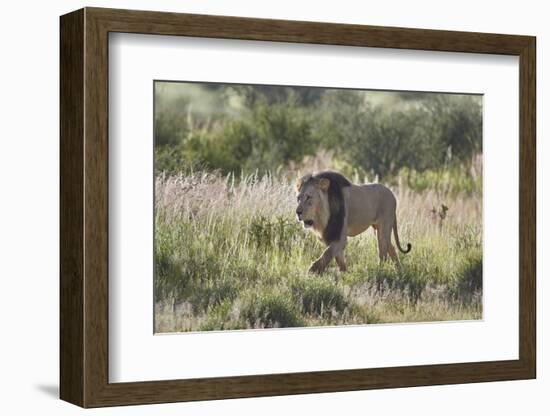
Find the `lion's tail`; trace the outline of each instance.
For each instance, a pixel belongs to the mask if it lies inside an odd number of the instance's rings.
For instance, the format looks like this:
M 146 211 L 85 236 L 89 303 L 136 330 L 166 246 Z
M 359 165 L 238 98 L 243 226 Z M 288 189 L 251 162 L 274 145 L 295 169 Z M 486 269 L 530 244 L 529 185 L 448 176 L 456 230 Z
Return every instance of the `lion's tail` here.
M 411 251 L 412 247 L 413 246 L 409 243 L 407 244 L 407 248 L 404 250 L 401 246 L 398 233 L 397 224 L 397 218 L 395 214 L 394 219 L 393 231 L 396 244 L 397 246 L 400 251 L 405 254 Z

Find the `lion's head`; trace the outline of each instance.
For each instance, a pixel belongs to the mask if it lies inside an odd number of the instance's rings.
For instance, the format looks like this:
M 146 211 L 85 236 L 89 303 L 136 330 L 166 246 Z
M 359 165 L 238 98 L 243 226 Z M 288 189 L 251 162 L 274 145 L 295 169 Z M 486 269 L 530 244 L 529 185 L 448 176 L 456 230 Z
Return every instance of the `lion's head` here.
M 296 213 L 298 221 L 302 222 L 305 228 L 311 228 L 320 233 L 326 228 L 330 215 L 330 209 L 327 191 L 331 182 L 326 178 L 319 178 L 309 174 L 297 180 L 296 184 L 297 204 Z
M 324 171 L 314 175 L 310 174 L 304 176 L 297 181 L 296 185 L 297 199 L 298 205 L 296 211 L 297 219 L 303 223 L 305 228 L 312 228 L 323 241 L 328 244 L 341 238 L 344 224 L 345 214 L 344 188 L 351 186 L 351 183 L 342 175 L 336 172 Z

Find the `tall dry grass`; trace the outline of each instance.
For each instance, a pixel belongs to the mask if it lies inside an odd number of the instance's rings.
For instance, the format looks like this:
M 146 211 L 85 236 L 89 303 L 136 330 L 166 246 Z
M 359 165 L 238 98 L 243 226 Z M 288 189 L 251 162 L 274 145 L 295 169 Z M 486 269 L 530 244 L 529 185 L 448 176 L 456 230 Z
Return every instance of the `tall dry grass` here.
M 455 176 L 440 177 L 438 186 L 418 192 L 411 185 L 410 172 L 399 176 L 392 187 L 398 199 L 398 222 L 401 241 L 413 243 L 412 253 L 401 257 L 403 267 L 399 270 L 392 264 L 379 265 L 373 232 L 368 231 L 350 240 L 346 249 L 349 271 L 341 274 L 334 267 L 320 277 L 307 274 L 308 266 L 324 248 L 294 220 L 295 201 L 293 175 L 223 176 L 214 173 L 198 172 L 189 175 L 172 176 L 158 175 L 155 186 L 155 328 L 157 332 L 358 324 L 422 321 L 477 319 L 481 318 L 482 264 L 481 223 L 482 209 L 480 190 L 457 191 Z M 473 162 L 469 177 L 481 174 Z

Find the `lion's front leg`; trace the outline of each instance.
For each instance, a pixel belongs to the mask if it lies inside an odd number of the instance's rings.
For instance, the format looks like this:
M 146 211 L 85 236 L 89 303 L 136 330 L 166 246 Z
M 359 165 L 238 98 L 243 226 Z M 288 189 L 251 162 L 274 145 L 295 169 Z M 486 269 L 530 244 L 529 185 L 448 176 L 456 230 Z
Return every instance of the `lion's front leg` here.
M 323 256 L 322 256 L 312 263 L 308 271 L 311 273 L 321 274 L 326 268 L 328 264 L 328 262 L 323 261 Z
M 341 254 L 346 244 L 346 240 L 344 237 L 343 239 L 330 243 L 321 256 L 317 260 L 313 262 L 309 269 L 309 272 L 318 274 L 323 273 L 327 266 L 328 266 L 332 259 Z M 340 269 L 341 267 L 339 263 Z
M 336 261 L 340 271 L 342 272 L 346 272 L 347 271 L 347 267 L 343 251 L 342 251 L 336 255 L 335 258 Z

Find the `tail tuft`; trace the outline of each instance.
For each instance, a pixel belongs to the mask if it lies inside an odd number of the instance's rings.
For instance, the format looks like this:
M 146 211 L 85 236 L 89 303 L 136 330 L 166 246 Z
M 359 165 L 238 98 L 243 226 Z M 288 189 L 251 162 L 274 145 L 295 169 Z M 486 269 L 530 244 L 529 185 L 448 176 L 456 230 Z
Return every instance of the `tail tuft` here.
M 406 254 L 410 252 L 412 248 L 412 244 L 411 243 L 407 243 L 407 248 L 404 250 L 402 250 L 399 246 L 399 248 L 402 252 L 402 253 Z
M 400 242 L 398 233 L 397 228 L 397 218 L 398 217 L 394 216 L 394 222 L 393 229 L 395 241 L 398 248 L 402 253 L 406 254 L 410 252 L 413 246 L 409 243 L 407 243 L 407 248 L 405 249 L 402 248 Z

